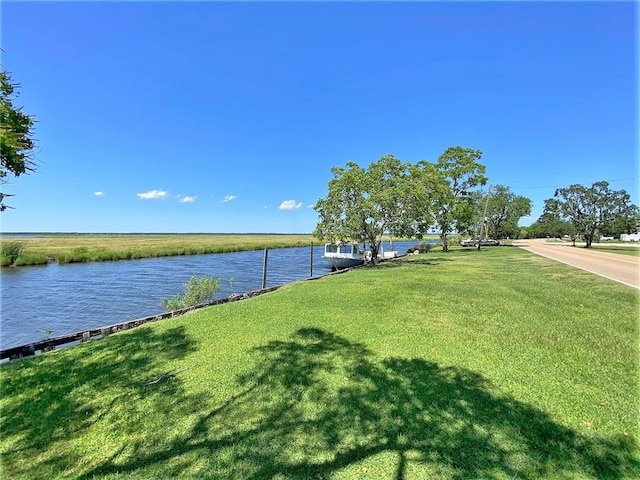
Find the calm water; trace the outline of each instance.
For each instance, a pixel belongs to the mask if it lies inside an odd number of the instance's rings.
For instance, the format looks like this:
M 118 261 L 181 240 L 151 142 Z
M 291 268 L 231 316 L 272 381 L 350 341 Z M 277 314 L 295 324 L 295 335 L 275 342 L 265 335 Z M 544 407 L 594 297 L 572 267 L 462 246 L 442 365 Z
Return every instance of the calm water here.
M 112 324 L 160 313 L 164 311 L 160 304 L 161 300 L 184 292 L 184 285 L 191 276 L 212 275 L 221 278 L 221 288 L 215 298 L 221 298 L 258 289 L 262 286 L 263 251 L 168 257 L 112 262 L 103 262 L 9 268 L 0 269 L 0 344 L 3 349 L 44 339 L 48 331 L 54 336 Z M 310 247 L 268 250 L 267 287 L 310 277 Z M 318 245 L 314 250 L 313 275 L 330 272 L 326 262 L 322 259 L 323 247 Z M 402 255 L 414 242 L 397 242 L 396 247 Z

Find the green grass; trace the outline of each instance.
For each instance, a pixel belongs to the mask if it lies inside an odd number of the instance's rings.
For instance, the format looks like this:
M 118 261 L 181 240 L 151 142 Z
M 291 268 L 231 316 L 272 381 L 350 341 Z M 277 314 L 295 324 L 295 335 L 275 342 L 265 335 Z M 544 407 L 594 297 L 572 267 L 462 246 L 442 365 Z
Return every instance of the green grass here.
M 125 235 L 116 234 L 108 235 L 79 234 L 75 235 L 45 235 L 21 239 L 19 242 L 9 239 L 0 240 L 0 266 L 13 266 L 38 265 L 53 261 L 63 264 L 85 262 L 124 260 L 155 257 L 219 253 L 276 248 L 303 246 L 319 242 L 312 235 L 282 234 L 204 234 L 158 235 L 151 234 Z M 16 249 L 19 245 L 18 254 L 13 253 Z
M 603 251 L 613 253 L 633 256 L 640 257 L 640 248 L 635 246 L 611 246 L 595 244 L 591 244 L 593 249 L 599 251 Z
M 308 282 L 299 282 L 250 300 L 212 307 L 85 344 L 2 366 L 1 443 L 3 478 L 44 478 L 377 479 L 638 478 L 638 291 L 511 247 L 421 255 Z
M 18 241 L 7 241 L 0 243 L 0 256 L 1 266 L 8 266 L 14 263 L 24 249 L 24 247 L 22 243 Z
M 611 241 L 609 242 L 598 242 L 592 243 L 591 247 L 593 250 L 602 251 L 619 254 L 640 257 L 640 245 L 635 243 L 616 241 Z M 570 245 L 573 243 L 569 240 L 547 239 L 547 242 L 558 242 Z M 580 241 L 575 243 L 578 248 L 584 247 L 585 243 Z

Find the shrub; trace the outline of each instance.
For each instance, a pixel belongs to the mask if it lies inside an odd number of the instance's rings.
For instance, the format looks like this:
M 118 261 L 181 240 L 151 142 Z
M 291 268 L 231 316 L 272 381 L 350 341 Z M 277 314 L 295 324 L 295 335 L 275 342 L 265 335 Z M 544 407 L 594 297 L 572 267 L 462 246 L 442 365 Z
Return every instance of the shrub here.
M 460 246 L 462 239 L 460 235 L 455 235 L 453 236 L 447 237 L 447 242 L 449 246 Z
M 425 242 L 421 242 L 420 244 L 411 247 L 407 250 L 406 254 L 411 254 L 415 253 L 416 249 L 419 253 L 427 253 L 431 250 L 432 246 L 432 245 Z
M 185 293 L 182 295 L 177 295 L 171 298 L 162 300 L 161 305 L 168 311 L 178 310 L 198 305 L 210 301 L 219 289 L 220 283 L 220 279 L 212 276 L 206 276 L 198 277 L 192 276 L 189 281 L 185 284 Z

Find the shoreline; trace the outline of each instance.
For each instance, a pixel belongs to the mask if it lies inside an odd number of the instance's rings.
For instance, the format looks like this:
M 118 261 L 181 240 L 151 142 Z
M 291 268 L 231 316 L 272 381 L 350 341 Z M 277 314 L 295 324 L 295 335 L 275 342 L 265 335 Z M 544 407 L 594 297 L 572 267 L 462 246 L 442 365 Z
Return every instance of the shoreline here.
M 173 256 L 237 252 L 254 250 L 299 247 L 322 244 L 311 234 L 139 234 L 43 234 L 29 233 L 22 236 L 7 237 L 3 234 L 0 243 L 2 250 L 1 267 L 33 266 L 54 263 L 60 264 L 126 260 Z

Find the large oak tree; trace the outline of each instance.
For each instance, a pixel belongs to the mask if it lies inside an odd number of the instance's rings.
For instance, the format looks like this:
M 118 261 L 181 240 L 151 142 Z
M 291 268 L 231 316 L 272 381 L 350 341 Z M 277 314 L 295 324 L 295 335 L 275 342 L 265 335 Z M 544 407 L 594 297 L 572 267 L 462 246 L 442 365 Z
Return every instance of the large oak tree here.
M 409 164 L 402 162 L 392 155 L 385 155 L 365 169 L 354 162 L 348 162 L 345 167 L 335 167 L 331 169 L 334 177 L 329 181 L 327 198 L 317 200 L 315 208 L 319 216 L 319 221 L 314 232 L 315 236 L 323 240 L 334 242 L 358 241 L 368 243 L 374 260 L 378 253 L 383 234 L 388 233 L 394 235 L 402 232 L 406 217 L 407 179 Z
M 485 175 L 486 167 L 478 162 L 482 155 L 482 151 L 456 146 L 448 148 L 438 159 L 435 166 L 439 176 L 439 186 L 433 192 L 432 212 L 435 225 L 439 230 L 443 251 L 448 251 L 448 234 L 454 231 L 466 231 L 474 220 L 476 210 L 474 200 L 473 192 L 476 187 L 486 184 L 487 179 Z
M 503 185 L 497 185 L 491 188 L 487 202 L 487 208 L 486 219 L 489 229 L 489 236 L 495 239 L 501 239 L 507 236 L 516 236 L 519 229 L 518 223 L 521 218 L 531 213 L 532 203 L 529 198 L 512 193 L 509 188 Z
M 617 223 L 624 223 L 630 226 L 638 217 L 638 207 L 630 202 L 630 195 L 624 190 L 611 190 L 607 181 L 600 181 L 594 183 L 591 187 L 575 184 L 565 188 L 557 189 L 553 198 L 545 201 L 555 212 L 558 217 L 570 221 L 575 227 L 577 232 L 583 236 L 588 249 L 598 234 Z

